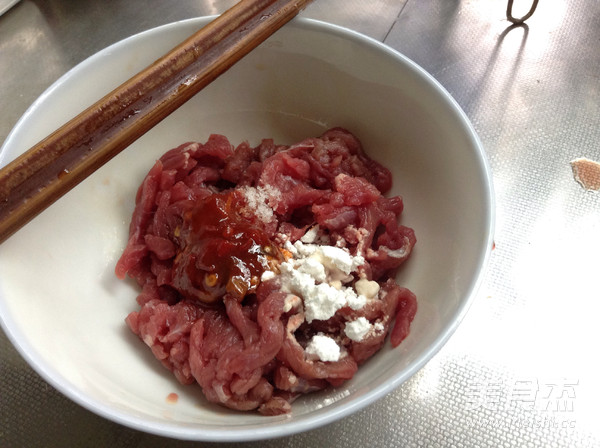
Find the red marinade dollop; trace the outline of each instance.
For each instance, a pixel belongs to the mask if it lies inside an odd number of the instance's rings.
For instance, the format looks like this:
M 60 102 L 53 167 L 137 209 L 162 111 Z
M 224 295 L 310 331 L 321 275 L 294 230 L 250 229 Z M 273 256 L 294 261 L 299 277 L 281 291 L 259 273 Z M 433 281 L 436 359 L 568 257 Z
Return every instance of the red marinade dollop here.
M 247 294 L 255 292 L 263 272 L 270 269 L 274 262 L 282 259 L 278 247 L 273 244 L 269 237 L 262 229 L 240 216 L 237 210 L 238 201 L 234 192 L 216 193 L 203 199 L 191 210 L 185 213 L 182 232 L 186 243 L 174 258 L 172 286 L 186 299 L 207 304 L 220 300 L 227 294 L 241 302 Z
M 127 316 L 127 325 L 150 347 L 154 355 L 184 384 L 199 383 L 208 400 L 239 410 L 256 410 L 265 415 L 287 413 L 296 396 L 341 384 L 352 377 L 360 365 L 381 348 L 395 318 L 389 339 L 395 347 L 407 336 L 417 308 L 415 295 L 394 281 L 395 270 L 408 258 L 416 241 L 413 230 L 397 223 L 404 204 L 399 196 L 384 198 L 392 183 L 390 171 L 365 155 L 356 136 L 341 128 L 333 128 L 318 138 L 310 138 L 291 146 L 278 145 L 266 138 L 256 148 L 242 142 L 235 150 L 225 137 L 213 134 L 205 144 L 187 143 L 167 152 L 154 165 L 138 189 L 126 247 L 115 269 L 118 278 L 133 277 L 142 289 L 137 299 L 141 308 Z M 358 310 L 344 305 L 330 319 L 306 321 L 301 305 L 290 306 L 276 266 L 291 255 L 283 247 L 300 239 L 310 230 L 318 229 L 318 239 L 330 245 L 345 248 L 351 255 L 364 257 L 364 262 L 348 281 L 363 279 L 379 282 L 379 292 Z M 307 353 L 307 343 L 314 334 L 330 335 L 341 346 L 342 356 L 336 361 L 322 361 Z M 347 323 L 363 317 L 378 327 L 358 341 L 343 334 Z M 265 271 L 276 274 L 260 280 Z

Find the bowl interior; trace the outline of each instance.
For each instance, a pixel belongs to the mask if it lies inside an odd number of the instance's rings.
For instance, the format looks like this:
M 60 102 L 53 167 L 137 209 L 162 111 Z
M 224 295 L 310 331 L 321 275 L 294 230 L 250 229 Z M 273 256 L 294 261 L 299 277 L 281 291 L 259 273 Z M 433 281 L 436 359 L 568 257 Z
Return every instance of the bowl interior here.
M 183 438 L 210 440 L 246 440 L 283 435 L 305 430 L 347 415 L 387 393 L 407 379 L 438 350 L 458 324 L 474 291 L 491 245 L 492 205 L 490 179 L 485 157 L 466 118 L 444 90 L 415 64 L 381 44 L 347 30 L 306 19 L 295 19 L 254 52 L 0 246 L 0 312 L 5 331 L 26 359 L 43 377 L 69 397 L 99 414 L 138 429 Z M 253 145 L 265 136 L 290 144 L 334 126 L 346 127 L 360 138 L 368 154 L 394 171 L 393 193 L 403 195 L 406 204 L 401 222 L 415 229 L 418 241 L 414 254 L 399 273 L 399 282 L 416 292 L 420 306 L 409 337 L 394 351 L 387 346 L 362 367 L 353 380 L 336 390 L 315 394 L 296 401 L 291 416 L 270 417 L 232 412 L 206 402 L 197 386 L 181 386 L 153 357 L 149 351 L 127 328 L 123 319 L 136 308 L 136 286 L 116 279 L 112 271 L 125 244 L 136 189 L 156 158 L 184 141 L 205 141 L 211 133 L 223 133 L 235 144 L 247 139 Z M 206 17 L 161 27 L 127 39 L 95 55 L 65 75 L 32 105 L 6 141 L 1 155 L 3 165 L 209 21 Z M 180 397 L 173 405 L 166 397 L 172 392 Z

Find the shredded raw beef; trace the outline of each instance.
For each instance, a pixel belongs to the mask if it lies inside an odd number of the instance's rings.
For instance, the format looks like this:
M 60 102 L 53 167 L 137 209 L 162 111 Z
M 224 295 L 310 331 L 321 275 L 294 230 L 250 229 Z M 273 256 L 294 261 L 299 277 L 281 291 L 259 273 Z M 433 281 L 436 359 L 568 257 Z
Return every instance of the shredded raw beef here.
M 142 289 L 137 299 L 140 309 L 127 316 L 126 323 L 152 351 L 156 358 L 184 384 L 198 383 L 208 400 L 239 410 L 256 410 L 265 415 L 287 413 L 296 396 L 340 385 L 354 375 L 358 367 L 381 348 L 389 332 L 392 346 L 397 346 L 406 337 L 417 308 L 414 294 L 394 281 L 396 269 L 408 258 L 416 241 L 413 230 L 397 223 L 403 208 L 402 198 L 382 196 L 392 185 L 391 172 L 365 155 L 357 138 L 347 131 L 336 127 L 317 138 L 310 138 L 291 146 L 277 145 L 270 139 L 253 148 L 245 142 L 234 148 L 225 137 L 213 134 L 205 144 L 187 143 L 167 152 L 154 164 L 138 190 L 126 247 L 116 267 L 116 276 L 134 278 Z M 329 319 L 308 321 L 301 301 L 290 302 L 277 267 L 291 255 L 283 248 L 300 240 L 312 229 L 319 240 L 365 259 L 349 280 L 351 284 L 360 278 L 379 282 L 379 292 L 362 307 L 343 306 Z M 343 351 L 338 361 L 322 361 L 307 353 L 307 343 L 314 334 L 331 335 Z M 362 317 L 377 327 L 358 341 L 344 336 L 345 325 Z M 267 270 L 276 275 L 261 276 Z

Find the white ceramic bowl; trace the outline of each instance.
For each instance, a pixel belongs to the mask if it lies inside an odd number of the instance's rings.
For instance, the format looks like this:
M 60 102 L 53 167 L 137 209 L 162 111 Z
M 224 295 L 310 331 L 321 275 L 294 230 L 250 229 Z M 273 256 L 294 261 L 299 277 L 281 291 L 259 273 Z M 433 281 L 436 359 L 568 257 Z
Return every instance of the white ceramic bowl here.
M 143 431 L 185 439 L 208 440 L 249 440 L 287 435 L 323 425 L 353 413 L 396 388 L 423 366 L 442 346 L 457 327 L 475 293 L 492 244 L 493 198 L 490 173 L 482 147 L 465 115 L 449 95 L 433 78 L 411 61 L 382 44 L 346 29 L 306 19 L 295 19 L 209 87 L 0 246 L 0 314 L 5 332 L 30 365 L 47 381 L 71 399 L 101 416 Z M 123 319 L 135 308 L 136 288 L 130 283 L 117 280 L 112 271 L 124 247 L 136 189 L 156 158 L 168 149 L 188 140 L 205 141 L 210 133 L 224 133 L 235 145 L 245 139 L 257 144 L 261 137 L 273 137 L 280 143 L 292 143 L 333 126 L 343 126 L 357 135 L 370 155 L 394 171 L 394 192 L 405 197 L 403 223 L 415 229 L 418 239 L 416 249 L 399 274 L 399 281 L 418 295 L 419 309 L 409 337 L 394 351 L 389 344 L 360 369 L 355 378 L 336 390 L 314 394 L 295 402 L 290 416 L 266 417 L 251 413 L 237 413 L 206 402 L 197 386 L 181 386 L 126 326 Z M 99 52 L 63 76 L 32 105 L 6 140 L 1 155 L 4 165 L 41 138 L 138 71 L 211 19 L 201 18 L 171 24 L 136 35 Z M 166 398 L 173 391 L 181 398 L 171 405 Z

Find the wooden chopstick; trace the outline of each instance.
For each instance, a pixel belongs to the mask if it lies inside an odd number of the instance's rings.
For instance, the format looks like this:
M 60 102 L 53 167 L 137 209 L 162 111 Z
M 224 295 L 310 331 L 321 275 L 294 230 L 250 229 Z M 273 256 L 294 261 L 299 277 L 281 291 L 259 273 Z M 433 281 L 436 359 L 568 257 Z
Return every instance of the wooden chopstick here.
M 0 244 L 63 195 L 183 104 L 299 13 L 312 0 L 242 0 L 152 64 L 114 90 L 0 170 Z

